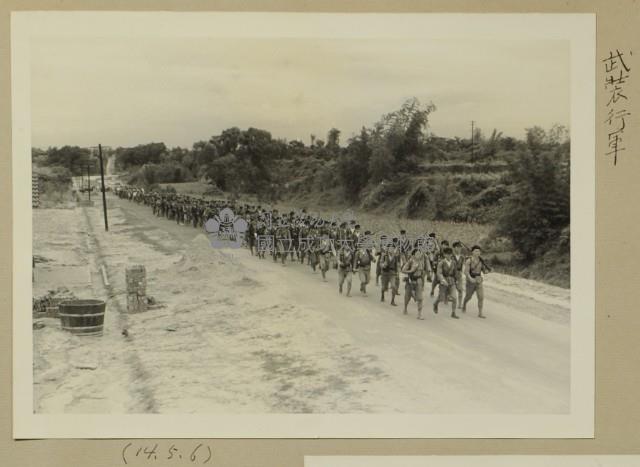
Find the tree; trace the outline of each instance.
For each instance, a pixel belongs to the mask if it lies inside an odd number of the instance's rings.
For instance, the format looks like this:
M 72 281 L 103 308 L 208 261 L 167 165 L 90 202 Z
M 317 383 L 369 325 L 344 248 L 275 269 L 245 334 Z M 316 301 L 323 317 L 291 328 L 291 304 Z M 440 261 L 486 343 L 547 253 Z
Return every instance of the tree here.
M 237 188 L 240 182 L 238 172 L 241 172 L 239 162 L 234 154 L 228 154 L 216 159 L 208 165 L 205 172 L 207 177 L 219 188 L 224 191 L 230 191 Z
M 375 183 L 390 179 L 393 175 L 394 159 L 390 150 L 385 145 L 375 145 L 372 150 L 369 167 L 370 179 Z
M 528 147 L 530 151 L 536 153 L 542 150 L 547 142 L 547 136 L 546 131 L 542 128 L 538 126 L 535 126 L 530 128 L 525 129 L 526 135 L 526 142 Z
M 481 140 L 481 149 L 480 151 L 482 159 L 491 158 L 495 156 L 501 144 L 502 132 L 498 132 L 495 128 L 488 140 Z
M 299 155 L 303 155 L 305 152 L 306 147 L 305 146 L 303 142 L 298 140 L 293 140 L 288 143 L 288 148 L 291 152 L 293 154 Z
M 450 218 L 455 207 L 459 205 L 461 201 L 461 194 L 456 190 L 456 186 L 452 181 L 448 174 L 441 179 L 437 185 L 434 193 L 435 209 L 435 220 L 447 220 Z
M 340 149 L 339 140 L 341 132 L 337 128 L 333 128 L 328 131 L 327 138 L 326 146 L 328 150 L 337 155 Z
M 338 171 L 346 196 L 351 200 L 356 200 L 361 190 L 365 187 L 369 180 L 369 167 L 372 151 L 369 145 L 370 136 L 368 130 L 363 127 L 359 136 L 351 139 L 346 150 L 346 154 L 338 160 Z
M 428 127 L 428 116 L 437 109 L 433 103 L 422 105 L 416 97 L 406 100 L 399 110 L 384 115 L 376 125 L 379 130 L 386 140 L 386 144 L 393 157 L 393 162 L 397 171 L 410 171 L 415 169 L 418 163 L 426 154 L 426 131 Z
M 239 143 L 241 133 L 240 129 L 236 127 L 232 127 L 223 131 L 219 136 L 212 138 L 212 142 L 217 145 L 219 154 L 226 155 L 231 153 L 235 153 Z
M 511 137 L 505 137 L 500 140 L 502 150 L 511 151 L 516 149 L 517 144 L 517 140 L 515 138 Z
M 84 173 L 86 166 L 90 160 L 90 150 L 86 148 L 82 148 L 77 146 L 64 146 L 60 148 L 53 147 L 49 147 L 46 153 L 46 165 L 66 167 L 71 173 L 76 174 Z
M 569 130 L 563 125 L 556 123 L 555 122 L 547 133 L 547 144 L 551 145 L 555 145 L 567 143 L 569 140 Z
M 373 129 L 368 131 L 368 145 L 371 151 L 369 162 L 369 169 L 368 171 L 371 182 L 376 183 L 381 182 L 382 180 L 390 178 L 393 165 L 393 156 L 387 145 L 386 139 L 383 133 L 383 129 L 381 124 L 377 123 Z
M 131 167 L 135 167 L 150 163 L 156 164 L 161 162 L 168 152 L 165 144 L 161 142 L 162 143 L 150 143 L 128 148 L 117 148 L 115 152 L 116 156 L 116 161 L 119 167 L 126 169 Z
M 570 201 L 569 166 L 563 157 L 558 157 L 557 151 L 522 151 L 517 159 L 510 164 L 510 177 L 513 183 L 513 190 L 507 201 L 504 213 L 498 224 L 498 232 L 510 238 L 514 246 L 527 262 L 531 262 L 549 249 L 562 231 L 570 224 Z M 530 147 L 540 147 L 540 131 L 534 130 L 528 140 Z
M 213 138 L 208 141 L 199 141 L 193 144 L 192 149 L 193 158 L 195 163 L 198 167 L 205 166 L 213 162 L 220 155 L 219 148 Z M 182 153 L 182 157 L 187 154 Z
M 32 162 L 40 161 L 46 164 L 47 160 L 47 152 L 48 151 L 33 147 L 32 148 L 31 152 L 32 156 Z

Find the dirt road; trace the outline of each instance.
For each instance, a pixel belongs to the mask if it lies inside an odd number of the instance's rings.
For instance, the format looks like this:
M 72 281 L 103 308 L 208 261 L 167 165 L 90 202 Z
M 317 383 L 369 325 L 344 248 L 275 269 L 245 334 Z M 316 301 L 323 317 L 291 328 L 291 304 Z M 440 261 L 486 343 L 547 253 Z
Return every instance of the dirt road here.
M 112 314 L 124 309 L 124 266 L 139 263 L 147 265 L 148 291 L 164 307 L 111 321 L 103 339 L 112 350 L 113 377 L 129 390 L 128 402 L 108 406 L 109 411 L 177 413 L 210 412 L 242 413 L 279 412 L 329 413 L 384 412 L 441 413 L 568 413 L 570 402 L 570 336 L 568 291 L 506 276 L 487 276 L 486 321 L 476 318 L 475 298 L 459 321 L 449 318 L 445 305 L 437 316 L 431 312 L 431 299 L 425 295 L 425 321 L 416 320 L 416 305 L 412 302 L 408 316 L 402 316 L 401 306 L 394 308 L 378 300 L 379 289 L 370 284 L 368 297 L 360 296 L 355 278 L 351 299 L 338 294 L 335 270 L 330 271 L 327 283 L 306 266 L 289 263 L 285 266 L 251 256 L 247 250 L 213 250 L 201 230 L 153 216 L 150 208 L 110 196 L 110 233 L 101 231 L 101 211 L 86 207 L 87 221 L 95 226 L 92 234 L 101 249 L 95 264 L 106 264 L 114 290 L 108 307 Z M 53 406 L 42 400 L 38 405 L 42 411 L 87 411 L 87 402 Z M 66 387 L 77 392 L 92 376 Z M 120 335 L 126 327 L 128 336 Z

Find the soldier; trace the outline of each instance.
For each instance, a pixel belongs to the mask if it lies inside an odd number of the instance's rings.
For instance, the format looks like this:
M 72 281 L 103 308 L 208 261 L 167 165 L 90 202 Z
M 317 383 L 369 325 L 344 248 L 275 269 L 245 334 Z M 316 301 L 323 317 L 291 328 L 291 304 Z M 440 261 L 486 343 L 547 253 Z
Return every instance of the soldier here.
M 273 243 L 273 247 L 270 252 L 273 260 L 273 262 L 277 262 L 277 255 L 278 249 L 276 233 L 276 224 L 278 221 L 277 217 L 273 216 L 271 224 L 267 227 L 267 235 L 274 239 Z
M 452 310 L 451 317 L 455 319 L 460 319 L 456 314 L 456 303 L 457 303 L 455 294 L 456 280 L 455 276 L 456 274 L 457 264 L 453 257 L 453 252 L 451 248 L 447 246 L 443 248 L 443 258 L 437 263 L 436 273 L 439 286 L 439 293 L 433 305 L 433 309 L 434 313 L 438 314 L 438 305 L 440 301 L 444 301 L 446 303 L 449 299 L 452 303 Z
M 336 248 L 341 248 L 343 244 L 347 243 L 352 242 L 352 236 L 350 231 L 347 227 L 347 222 L 342 222 L 337 232 L 337 243 L 338 247 Z
M 347 291 L 346 296 L 350 298 L 350 294 L 352 283 L 352 276 L 354 269 L 354 264 L 355 256 L 351 247 L 349 244 L 343 244 L 338 254 L 338 277 L 339 293 L 342 294 L 343 289 L 343 285 L 346 279 L 347 285 Z
M 431 263 L 434 273 L 435 273 L 433 279 L 430 294 L 433 298 L 435 289 L 438 284 L 438 277 L 436 272 L 437 270 L 437 265 L 443 257 L 443 248 L 450 246 L 449 245 L 448 240 L 443 240 L 439 245 L 436 239 L 436 249 L 433 255 L 433 259 Z
M 435 257 L 437 250 L 437 243 L 436 234 L 432 232 L 428 236 L 429 241 L 433 245 L 431 250 L 427 256 L 429 266 L 427 270 L 427 277 L 429 282 L 433 282 L 435 279 L 435 268 L 436 264 L 435 261 Z
M 483 283 L 483 273 L 490 271 L 480 256 L 482 250 L 480 246 L 474 245 L 471 249 L 471 257 L 467 259 L 465 263 L 466 289 L 466 293 L 461 311 L 466 312 L 466 305 L 472 297 L 475 291 L 477 295 L 479 313 L 478 318 L 486 318 L 483 313 L 483 302 L 484 298 Z
M 335 221 L 331 223 L 330 228 L 329 235 L 332 241 L 335 243 L 338 238 L 338 227 L 336 222 Z
M 361 236 L 360 225 L 356 224 L 351 235 L 352 240 L 355 248 L 355 245 L 357 245 Z
M 309 229 L 308 224 L 306 219 L 301 225 L 298 231 L 299 260 L 302 265 L 305 258 L 308 254 L 310 246 L 308 239 L 309 235 Z
M 252 256 L 254 255 L 254 249 L 256 237 L 256 222 L 254 217 L 252 217 L 249 223 L 246 234 L 246 240 Z
M 194 200 L 192 211 L 192 216 L 191 218 L 192 222 L 192 226 L 193 228 L 197 228 L 199 227 L 201 212 L 201 200 L 200 200 L 196 198 Z
M 378 263 L 380 265 L 381 275 L 381 302 L 385 302 L 385 293 L 391 286 L 391 299 L 390 304 L 393 306 L 397 306 L 395 302 L 395 296 L 397 295 L 398 287 L 396 279 L 398 275 L 398 271 L 400 258 L 400 253 L 395 245 L 382 244 L 380 256 Z
M 264 239 L 267 234 L 267 228 L 266 224 L 263 220 L 259 218 L 256 228 L 256 237 L 259 241 L 260 238 Z M 265 259 L 265 254 L 266 246 L 263 240 L 262 244 L 258 243 L 257 248 L 257 254 L 259 259 Z
M 330 268 L 330 264 L 332 256 L 335 252 L 333 248 L 333 244 L 327 233 L 326 229 L 322 229 L 318 247 L 317 250 L 317 254 L 319 255 L 320 265 L 320 269 L 322 276 L 323 281 L 326 282 L 326 274 Z
M 356 253 L 355 262 L 355 267 L 358 271 L 360 283 L 360 290 L 363 296 L 367 296 L 366 291 L 366 287 L 370 280 L 370 276 L 371 264 L 374 259 L 372 253 L 368 250 L 364 244 L 360 244 Z M 368 230 L 364 235 L 371 235 Z
M 400 236 L 398 242 L 400 247 L 401 259 L 401 267 L 410 259 L 412 249 L 412 245 L 410 240 L 406 234 L 406 230 L 402 229 L 400 232 Z
M 381 263 L 380 259 L 384 248 L 387 243 L 387 236 L 384 234 L 382 234 L 379 239 L 378 245 L 374 248 L 374 256 L 377 257 L 376 266 L 376 286 L 380 285 L 379 284 L 379 280 L 382 274 Z
M 408 314 L 407 307 L 412 297 L 413 297 L 417 304 L 418 312 L 417 319 L 424 319 L 422 315 L 423 300 L 424 270 L 425 260 L 422 252 L 418 248 L 414 248 L 409 259 L 404 265 L 402 269 L 403 273 L 407 274 L 405 281 L 405 294 L 403 314 Z
M 300 257 L 299 235 L 300 229 L 300 223 L 298 219 L 293 217 L 295 213 L 291 212 L 290 219 L 291 219 L 290 224 L 291 244 L 290 253 L 290 257 L 291 261 L 294 261 L 294 251 L 297 256 L 298 260 Z
M 452 244 L 453 248 L 453 259 L 456 264 L 455 285 L 457 292 L 457 300 L 458 308 L 462 309 L 463 295 L 463 288 L 464 276 L 463 272 L 465 260 L 464 254 L 463 256 L 462 251 L 462 244 L 460 241 L 456 241 Z
M 190 221 L 191 210 L 191 206 L 190 202 L 187 197 L 183 203 L 182 222 L 183 225 L 189 225 Z
M 154 199 L 153 206 L 153 213 L 155 216 L 159 216 L 160 202 L 160 198 L 158 197 Z
M 181 223 L 181 220 L 183 216 L 182 206 L 180 202 L 179 204 L 177 201 L 175 208 L 176 210 L 176 216 L 175 218 L 178 225 L 182 224 Z
M 308 263 L 312 269 L 315 274 L 316 268 L 319 264 L 320 260 L 319 246 L 318 231 L 313 225 L 308 234 Z

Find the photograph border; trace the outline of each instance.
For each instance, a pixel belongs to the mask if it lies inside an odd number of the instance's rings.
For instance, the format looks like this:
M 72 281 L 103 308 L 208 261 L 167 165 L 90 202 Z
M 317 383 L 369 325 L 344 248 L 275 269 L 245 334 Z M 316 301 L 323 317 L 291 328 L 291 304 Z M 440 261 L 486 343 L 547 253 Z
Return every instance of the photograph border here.
M 13 356 L 14 438 L 111 438 L 134 437 L 181 438 L 204 437 L 229 438 L 425 438 L 592 438 L 594 433 L 595 236 L 595 14 L 440 14 L 272 13 L 146 12 L 12 12 L 11 38 L 13 143 L 12 158 L 13 196 Z M 163 28 L 162 35 L 186 33 L 191 36 L 203 30 L 206 15 L 241 15 L 248 20 L 251 15 L 263 28 L 250 30 L 253 37 L 268 30 L 258 18 L 267 15 L 294 26 L 290 32 L 278 27 L 278 36 L 312 35 L 314 28 L 301 24 L 301 17 L 334 16 L 337 20 L 330 33 L 340 33 L 340 25 L 348 25 L 355 15 L 366 16 L 367 21 L 384 21 L 383 16 L 393 15 L 408 23 L 425 20 L 431 27 L 420 29 L 406 27 L 403 31 L 428 39 L 452 37 L 446 25 L 454 22 L 463 32 L 462 37 L 496 39 L 502 38 L 563 39 L 571 41 L 571 77 L 581 76 L 571 81 L 571 230 L 581 235 L 571 235 L 571 412 L 567 415 L 454 415 L 380 414 L 352 415 L 343 414 L 179 415 L 123 415 L 33 414 L 33 350 L 32 327 L 25 311 L 31 304 L 31 289 L 27 286 L 31 277 L 32 234 L 30 182 L 31 178 L 30 85 L 29 39 L 42 33 L 41 20 L 68 22 L 71 15 L 76 15 L 74 22 L 87 34 L 95 31 L 87 20 L 79 21 L 77 15 L 99 16 L 101 21 L 120 15 L 130 16 L 133 23 L 142 16 L 172 15 L 184 29 L 188 15 L 198 17 L 198 27 L 172 31 L 176 24 Z M 112 33 L 125 32 L 131 34 L 130 23 L 123 21 Z M 494 22 L 510 22 L 501 31 Z M 360 27 L 348 34 L 362 34 L 365 29 Z M 67 27 L 59 29 L 69 35 L 73 30 Z

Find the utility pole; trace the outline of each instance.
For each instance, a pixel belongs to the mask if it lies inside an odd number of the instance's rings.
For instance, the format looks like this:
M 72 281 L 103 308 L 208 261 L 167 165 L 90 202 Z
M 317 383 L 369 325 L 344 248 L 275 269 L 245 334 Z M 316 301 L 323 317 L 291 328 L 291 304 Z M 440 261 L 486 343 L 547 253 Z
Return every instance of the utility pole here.
M 104 170 L 103 165 L 102 148 L 100 143 L 98 146 L 98 152 L 100 165 L 101 185 L 102 196 L 103 206 L 104 217 L 105 231 L 108 231 L 108 220 L 107 213 L 106 196 L 105 191 Z
M 90 175 L 90 166 L 91 165 L 87 164 L 87 170 L 88 188 L 87 186 L 88 199 L 90 202 L 91 198 L 91 194 Z
M 472 119 L 471 126 L 471 160 L 473 161 L 475 160 L 474 149 L 474 122 Z

